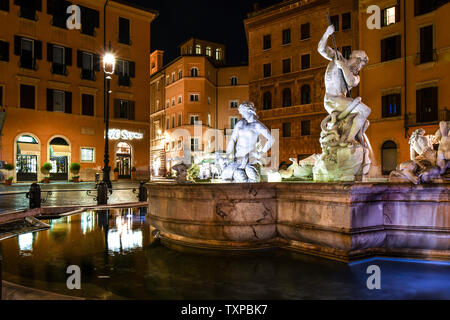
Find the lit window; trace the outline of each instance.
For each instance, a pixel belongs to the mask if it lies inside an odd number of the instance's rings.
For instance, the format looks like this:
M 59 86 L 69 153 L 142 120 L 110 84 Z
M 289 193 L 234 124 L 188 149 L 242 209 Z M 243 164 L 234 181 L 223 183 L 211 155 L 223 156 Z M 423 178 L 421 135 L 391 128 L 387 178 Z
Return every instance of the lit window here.
M 386 8 L 384 11 L 384 20 L 383 22 L 384 26 L 387 26 L 391 24 L 395 24 L 397 22 L 396 19 L 396 7 L 394 6 L 395 7 Z
M 201 54 L 201 45 L 197 44 L 195 48 L 196 48 L 196 54 L 199 55 Z
M 212 51 L 211 47 L 206 47 L 206 55 L 210 57 L 212 56 Z
M 222 50 L 221 48 L 217 48 L 216 51 L 216 60 L 221 60 L 223 59 L 222 54 Z
M 95 162 L 95 149 L 93 148 L 81 148 L 81 161 L 86 162 Z

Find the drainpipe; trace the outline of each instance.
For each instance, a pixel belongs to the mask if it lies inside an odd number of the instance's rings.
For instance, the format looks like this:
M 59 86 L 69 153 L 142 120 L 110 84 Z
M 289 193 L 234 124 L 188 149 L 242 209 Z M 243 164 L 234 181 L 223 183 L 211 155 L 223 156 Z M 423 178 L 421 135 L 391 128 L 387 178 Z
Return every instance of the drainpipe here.
M 406 9 L 406 0 L 404 0 L 403 3 L 403 9 L 404 13 L 403 17 L 404 29 L 404 90 L 405 94 L 404 101 L 404 124 L 405 138 L 407 138 L 408 129 L 407 124 L 408 120 L 407 111 L 407 100 L 408 102 L 407 95 L 408 94 L 407 87 L 407 35 L 407 27 L 406 16 L 407 18 Z

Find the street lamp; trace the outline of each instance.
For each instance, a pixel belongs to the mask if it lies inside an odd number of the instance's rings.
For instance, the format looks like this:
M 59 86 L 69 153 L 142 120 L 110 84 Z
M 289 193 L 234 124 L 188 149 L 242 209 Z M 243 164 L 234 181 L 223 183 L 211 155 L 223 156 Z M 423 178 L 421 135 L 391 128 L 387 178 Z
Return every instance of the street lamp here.
M 105 143 L 104 164 L 104 168 L 102 169 L 103 173 L 103 182 L 105 182 L 110 190 L 112 189 L 112 185 L 110 179 L 110 173 L 111 169 L 109 165 L 109 112 L 110 92 L 111 94 L 110 85 L 111 77 L 114 73 L 115 65 L 116 61 L 115 56 L 111 53 L 106 53 L 103 58 L 103 70 L 104 70 L 107 87 L 106 92 L 107 95 L 106 100 L 105 127 Z

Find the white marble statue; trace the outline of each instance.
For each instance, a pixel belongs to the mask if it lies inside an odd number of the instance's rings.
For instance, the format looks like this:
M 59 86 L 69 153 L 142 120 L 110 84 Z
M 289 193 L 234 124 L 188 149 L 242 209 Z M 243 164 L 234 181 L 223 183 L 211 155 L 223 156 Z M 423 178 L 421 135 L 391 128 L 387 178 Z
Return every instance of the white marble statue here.
M 267 152 L 273 145 L 274 139 L 268 128 L 263 125 L 258 119 L 253 102 L 243 102 L 238 109 L 239 113 L 242 115 L 242 119 L 236 124 L 227 147 L 227 155 L 233 157 L 233 162 L 227 165 L 222 172 L 222 180 L 237 182 L 260 182 L 260 176 L 258 168 L 261 163 L 261 156 Z M 264 146 L 261 146 L 259 139 L 261 135 L 267 140 Z
M 450 178 L 446 174 L 450 167 L 450 139 L 449 134 L 450 122 L 440 122 L 440 127 L 434 136 L 425 136 L 425 129 L 418 129 L 414 131 L 409 139 L 411 160 L 405 162 L 400 164 L 395 171 L 391 172 L 390 177 L 390 181 L 401 181 L 406 179 L 415 184 L 435 182 L 439 182 L 443 180 L 447 180 Z M 439 144 L 438 151 L 433 148 L 433 140 Z
M 344 58 L 340 52 L 331 48 L 327 44 L 329 38 L 335 31 L 334 26 L 330 24 L 318 45 L 318 52 L 326 59 L 330 61 L 325 74 L 325 89 L 324 106 L 329 115 L 321 123 L 322 130 L 320 139 L 322 154 L 316 162 L 313 169 L 314 181 L 354 181 L 358 178 L 369 173 L 370 165 L 369 152 L 364 135 L 369 125 L 368 117 L 372 110 L 361 102 L 361 97 L 353 98 L 348 97 L 348 92 L 353 88 L 359 85 L 360 80 L 359 73 L 368 62 L 368 57 L 364 51 L 356 50 L 352 52 L 349 59 Z

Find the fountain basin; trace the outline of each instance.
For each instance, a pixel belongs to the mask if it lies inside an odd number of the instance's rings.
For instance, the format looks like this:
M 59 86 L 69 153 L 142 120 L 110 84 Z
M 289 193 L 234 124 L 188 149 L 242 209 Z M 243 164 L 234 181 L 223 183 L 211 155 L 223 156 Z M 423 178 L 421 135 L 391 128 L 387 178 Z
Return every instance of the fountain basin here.
M 229 251 L 240 250 L 258 250 L 270 247 L 278 247 L 342 261 L 358 260 L 364 257 L 378 255 L 439 260 L 450 260 L 450 184 L 419 185 L 387 183 L 268 183 L 246 184 L 201 184 L 147 183 L 150 221 L 151 225 L 160 230 L 162 242 L 168 246 Z

